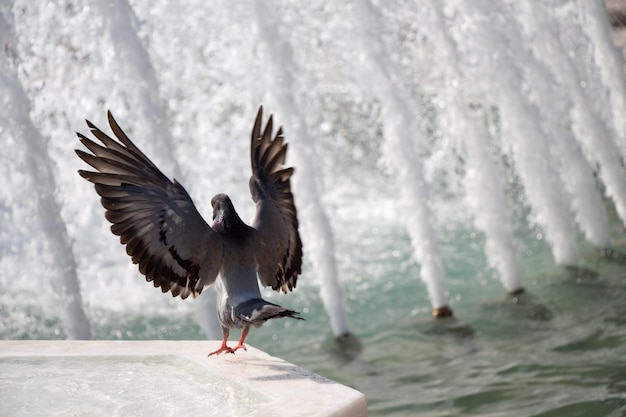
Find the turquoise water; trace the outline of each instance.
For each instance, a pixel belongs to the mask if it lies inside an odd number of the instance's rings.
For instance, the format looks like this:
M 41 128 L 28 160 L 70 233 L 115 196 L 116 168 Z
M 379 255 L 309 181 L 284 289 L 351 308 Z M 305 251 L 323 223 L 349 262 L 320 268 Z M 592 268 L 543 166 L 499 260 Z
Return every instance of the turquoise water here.
M 255 333 L 251 342 L 281 357 L 363 391 L 367 396 L 371 415 L 406 416 L 617 416 L 626 415 L 626 271 L 623 264 L 602 258 L 593 250 L 583 251 L 585 269 L 573 270 L 554 266 L 539 243 L 533 241 L 527 248 L 525 283 L 528 292 L 514 302 L 504 294 L 500 286 L 482 269 L 480 258 L 468 250 L 463 261 L 447 266 L 450 300 L 457 318 L 450 320 L 430 319 L 428 304 L 414 267 L 402 254 L 387 260 L 387 268 L 376 258 L 381 253 L 374 247 L 366 246 L 362 258 L 372 257 L 372 264 L 385 269 L 375 281 L 348 285 L 351 324 L 361 347 L 360 353 L 352 344 L 343 353 L 324 333 L 317 311 L 321 308 L 312 301 L 306 324 L 287 327 L 288 323 L 276 323 Z M 308 301 L 315 297 L 302 294 Z M 533 245 L 538 251 L 530 254 Z

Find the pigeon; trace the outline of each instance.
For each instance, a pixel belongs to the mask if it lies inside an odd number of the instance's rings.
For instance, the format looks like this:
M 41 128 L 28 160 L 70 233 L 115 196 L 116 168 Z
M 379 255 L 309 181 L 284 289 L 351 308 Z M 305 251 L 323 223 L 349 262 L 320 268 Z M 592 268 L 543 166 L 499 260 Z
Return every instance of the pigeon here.
M 257 207 L 251 225 L 242 222 L 227 194 L 219 193 L 212 198 L 213 222 L 210 226 L 201 216 L 188 193 L 180 183 L 165 176 L 149 158 L 129 139 L 109 111 L 108 122 L 117 140 L 111 138 L 88 120 L 86 122 L 92 134 L 102 145 L 77 132 L 80 141 L 91 153 L 76 148 L 77 155 L 97 171 L 78 170 L 80 176 L 94 184 L 113 234 L 119 236 L 134 264 L 138 264 L 140 273 L 157 288 L 186 300 L 191 294 L 195 299 L 207 286 L 215 284 L 217 292 L 217 313 L 223 336 L 222 345 L 208 356 L 245 349 L 244 341 L 251 327 L 258 328 L 268 320 L 282 317 L 301 319 L 300 313 L 262 299 L 259 283 L 276 291 L 287 293 L 295 288 L 302 264 L 302 244 L 298 229 L 297 211 L 289 182 L 295 168 L 284 166 L 288 146 L 285 142 L 281 126 L 272 137 L 273 124 L 271 115 L 262 131 L 263 106 L 258 111 L 252 132 L 250 153 L 252 173 L 249 184 L 252 199 Z M 241 329 L 241 336 L 235 348 L 228 347 L 229 329 Z

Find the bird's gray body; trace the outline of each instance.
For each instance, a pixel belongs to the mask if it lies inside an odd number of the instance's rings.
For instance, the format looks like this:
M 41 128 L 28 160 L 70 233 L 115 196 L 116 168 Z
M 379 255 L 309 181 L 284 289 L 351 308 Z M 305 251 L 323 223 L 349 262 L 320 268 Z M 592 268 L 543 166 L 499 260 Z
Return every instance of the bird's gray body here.
M 217 314 L 223 327 L 240 329 L 246 326 L 258 327 L 265 321 L 272 317 L 268 317 L 263 320 L 258 319 L 258 313 L 268 308 L 278 308 L 285 311 L 290 311 L 262 299 L 256 271 L 257 263 L 255 257 L 250 255 L 255 252 L 253 246 L 258 244 L 255 230 L 246 226 L 245 232 L 234 234 L 224 230 L 224 255 L 216 283 L 218 308 Z M 219 226 L 214 223 L 213 228 L 219 231 Z
M 270 319 L 280 317 L 300 318 L 296 312 L 263 300 L 258 283 L 286 293 L 294 288 L 301 270 L 302 246 L 298 231 L 297 215 L 289 180 L 294 168 L 283 168 L 288 145 L 283 143 L 282 128 L 272 137 L 272 116 L 262 132 L 262 111 L 260 107 L 252 132 L 250 157 L 252 172 L 249 184 L 252 198 L 256 205 L 256 213 L 250 227 L 241 220 L 227 194 L 217 194 L 211 201 L 213 208 L 213 223 L 210 227 L 199 214 L 186 190 L 175 180 L 171 181 L 132 143 L 109 113 L 109 123 L 119 142 L 109 137 L 88 121 L 92 134 L 102 142 L 103 146 L 79 134 L 81 141 L 92 153 L 76 150 L 79 157 L 98 171 L 79 171 L 80 175 L 93 183 L 106 210 L 105 216 L 112 224 L 111 228 L 146 278 L 163 291 L 182 298 L 199 295 L 205 287 L 215 283 L 218 291 L 218 314 L 224 336 L 223 348 L 213 353 L 234 352 L 226 344 L 229 328 L 243 329 L 242 337 L 237 348 L 241 348 L 249 327 L 257 327 Z

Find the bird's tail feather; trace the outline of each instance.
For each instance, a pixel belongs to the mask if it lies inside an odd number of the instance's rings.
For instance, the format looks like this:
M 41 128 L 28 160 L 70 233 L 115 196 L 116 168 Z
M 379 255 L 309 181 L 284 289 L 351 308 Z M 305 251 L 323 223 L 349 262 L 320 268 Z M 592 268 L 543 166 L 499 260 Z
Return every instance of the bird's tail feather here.
M 238 304 L 235 309 L 235 315 L 245 322 L 255 327 L 262 325 L 266 321 L 270 319 L 286 317 L 295 319 L 304 320 L 300 317 L 300 313 L 269 302 L 259 298 L 255 299 L 251 299 L 245 302 Z

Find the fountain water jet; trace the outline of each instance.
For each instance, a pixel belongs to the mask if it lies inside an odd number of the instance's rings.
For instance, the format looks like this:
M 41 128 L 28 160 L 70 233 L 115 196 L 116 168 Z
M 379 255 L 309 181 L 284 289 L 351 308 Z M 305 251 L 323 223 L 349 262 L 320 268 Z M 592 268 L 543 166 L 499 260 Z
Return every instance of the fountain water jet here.
M 609 101 L 602 104 L 609 104 L 610 114 L 605 115 L 612 120 L 612 133 L 621 152 L 621 159 L 626 158 L 626 121 L 623 120 L 626 113 L 626 80 L 624 76 L 624 64 L 622 55 L 614 45 L 611 38 L 610 27 L 607 23 L 607 11 L 602 1 L 587 2 L 583 0 L 578 0 L 577 3 L 580 10 L 579 16 L 582 21 L 582 29 L 587 35 L 587 40 L 592 46 L 593 60 L 596 68 L 600 75 L 605 92 Z M 597 107 L 601 105 L 598 101 L 594 101 Z
M 111 3 L 97 3 L 99 12 L 103 19 L 110 38 L 115 55 L 119 64 L 116 69 L 117 75 L 125 84 L 129 83 L 127 100 L 130 108 L 139 110 L 139 114 L 133 114 L 146 120 L 144 135 L 152 139 L 141 144 L 148 149 L 149 154 L 165 156 L 159 160 L 159 167 L 171 177 L 186 182 L 176 158 L 174 139 L 170 133 L 168 117 L 160 96 L 160 87 L 149 52 L 137 33 L 138 23 L 136 15 L 127 0 L 117 0 Z M 221 331 L 217 318 L 216 307 L 216 293 L 214 289 L 208 289 L 195 304 L 199 323 L 210 339 L 220 339 Z
M 424 169 L 414 149 L 414 142 L 424 143 L 425 139 L 419 129 L 415 129 L 416 121 L 420 119 L 408 111 L 412 107 L 402 96 L 399 87 L 392 81 L 397 78 L 391 65 L 386 65 L 385 47 L 376 34 L 371 32 L 373 28 L 380 30 L 384 26 L 378 13 L 369 0 L 359 0 L 356 5 L 357 9 L 357 21 L 361 34 L 359 38 L 364 54 L 364 61 L 361 67 L 363 80 L 369 80 L 382 104 L 383 132 L 385 139 L 382 153 L 388 168 L 396 178 L 397 183 L 403 197 L 398 204 L 399 211 L 405 220 L 414 250 L 415 258 L 421 265 L 420 275 L 427 288 L 432 307 L 433 317 L 450 317 L 453 311 L 448 307 L 443 284 L 443 270 L 438 242 L 430 222 L 432 214 L 429 204 L 429 187 L 424 177 Z
M 533 45 L 533 55 L 537 60 L 530 61 L 528 71 L 534 74 L 540 74 L 544 77 L 534 77 L 534 92 L 537 96 L 536 101 L 545 103 L 555 113 L 552 117 L 557 123 L 544 123 L 554 146 L 552 151 L 560 159 L 561 177 L 572 200 L 572 207 L 578 223 L 589 241 L 601 248 L 610 246 L 609 221 L 590 165 L 584 155 L 573 132 L 563 126 L 563 121 L 567 120 L 570 109 L 562 104 L 573 101 L 575 106 L 573 112 L 574 117 L 587 126 L 595 126 L 593 135 L 606 135 L 597 119 L 597 115 L 590 107 L 588 98 L 584 97 L 584 89 L 579 87 L 581 77 L 576 66 L 572 64 L 558 38 L 551 28 L 551 23 L 546 14 L 530 3 L 518 10 L 519 16 L 523 16 L 521 28 L 526 38 L 542 37 L 542 42 L 538 42 Z M 566 93 L 572 97 L 569 101 L 562 98 Z
M 316 160 L 309 145 L 313 140 L 303 127 L 301 111 L 293 93 L 293 63 L 290 58 L 292 54 L 289 43 L 280 37 L 279 33 L 282 23 L 272 7 L 263 2 L 255 2 L 258 35 L 266 50 L 266 65 L 269 70 L 271 80 L 280 80 L 280 83 L 273 83 L 272 88 L 266 90 L 266 95 L 274 100 L 285 125 L 290 127 L 288 135 L 296 146 L 292 146 L 290 150 L 299 173 L 294 179 L 295 195 L 298 202 L 299 214 L 306 236 L 312 236 L 306 244 L 314 265 L 318 269 L 321 282 L 320 295 L 330 318 L 332 331 L 337 338 L 343 337 L 349 334 L 344 293 L 337 277 L 334 238 L 329 219 L 324 210 L 316 182 L 318 177 L 314 166 L 311 162 Z
M 517 89 L 529 84 L 521 70 L 518 62 L 508 55 L 508 51 L 521 52 L 515 43 L 516 27 L 510 25 L 515 23 L 503 18 L 504 24 L 495 19 L 489 19 L 493 12 L 487 3 L 479 1 L 465 7 L 463 11 L 478 22 L 490 21 L 494 24 L 475 25 L 470 35 L 482 48 L 478 49 L 481 75 L 487 74 L 493 84 L 492 88 L 489 92 L 498 105 L 502 122 L 502 138 L 511 153 L 528 201 L 534 214 L 534 219 L 544 230 L 546 239 L 550 242 L 554 258 L 558 263 L 575 265 L 578 261 L 574 224 L 570 208 L 563 191 L 563 185 L 555 169 L 557 165 L 550 152 L 543 127 L 540 110 L 523 89 Z
M 147 119 L 145 135 L 152 139 L 144 145 L 150 154 L 168 156 L 159 161 L 159 166 L 172 177 L 183 179 L 175 157 L 176 153 L 172 138 L 169 132 L 167 116 L 159 94 L 160 88 L 150 56 L 137 32 L 139 24 L 133 10 L 127 0 L 116 0 L 112 2 L 103 3 L 97 2 L 98 12 L 104 22 L 104 30 L 108 33 L 112 48 L 112 53 L 116 58 L 115 77 L 128 86 L 128 107 L 133 109 L 133 116 Z
M 90 323 L 84 310 L 73 251 L 66 227 L 61 215 L 61 209 L 55 195 L 54 164 L 47 151 L 44 137 L 39 132 L 29 117 L 29 99 L 25 93 L 16 75 L 15 62 L 19 60 L 19 55 L 12 47 L 15 43 L 15 34 L 12 16 L 6 4 L 0 4 L 0 44 L 5 45 L 5 56 L 0 61 L 0 94 L 7 104 L 0 115 L 0 131 L 7 142 L 17 149 L 17 157 L 28 170 L 26 183 L 22 186 L 26 194 L 24 200 L 35 199 L 37 222 L 41 224 L 46 241 L 44 251 L 50 255 L 44 257 L 43 263 L 47 264 L 46 279 L 56 292 L 61 311 L 60 315 L 68 338 L 73 339 L 91 339 Z
M 501 282 L 509 292 L 520 291 L 521 287 L 519 252 L 513 234 L 510 208 L 504 192 L 503 177 L 503 169 L 489 152 L 489 144 L 493 139 L 480 119 L 481 115 L 471 111 L 468 100 L 458 85 L 465 82 L 458 60 L 455 58 L 459 53 L 457 45 L 446 29 L 443 7 L 438 1 L 431 2 L 432 13 L 430 30 L 436 44 L 440 46 L 436 52 L 445 77 L 443 98 L 447 102 L 445 120 L 441 123 L 447 130 L 448 134 L 466 154 L 468 167 L 465 176 L 466 200 L 473 213 L 475 226 L 486 235 L 485 251 L 491 267 L 498 271 Z

